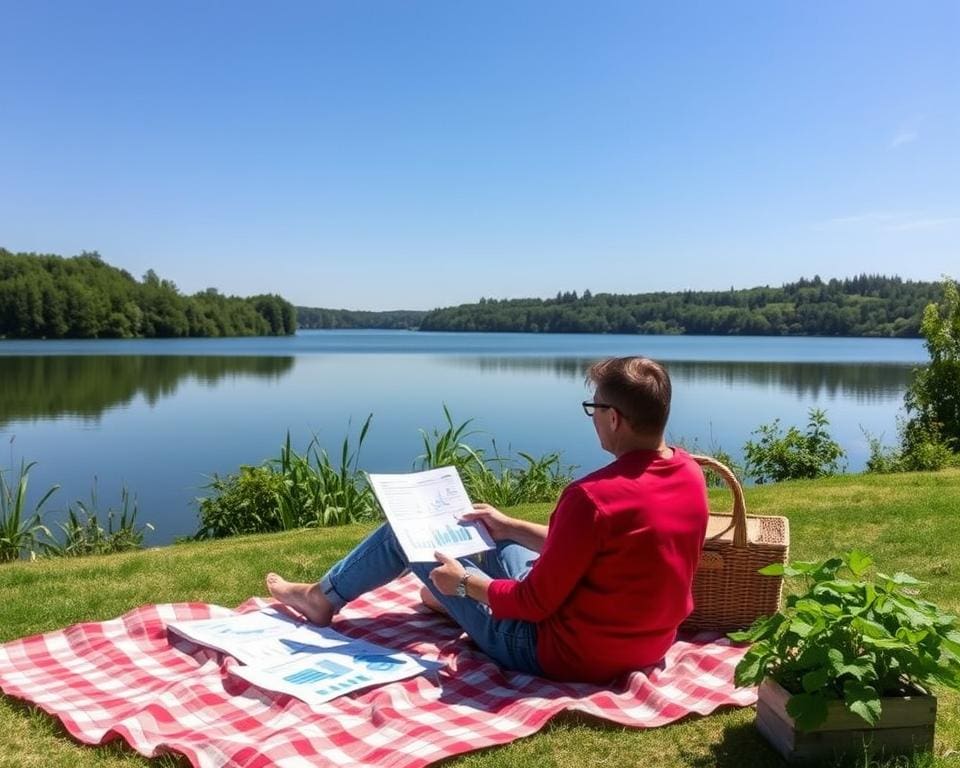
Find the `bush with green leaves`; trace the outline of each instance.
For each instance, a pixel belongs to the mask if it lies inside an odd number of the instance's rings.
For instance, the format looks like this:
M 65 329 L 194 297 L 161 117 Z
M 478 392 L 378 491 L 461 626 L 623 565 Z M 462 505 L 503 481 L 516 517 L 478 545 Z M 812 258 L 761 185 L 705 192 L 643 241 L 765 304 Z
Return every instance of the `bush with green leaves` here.
M 849 711 L 876 725 L 881 713 L 881 697 L 901 695 L 911 688 L 927 689 L 937 684 L 960 690 L 960 626 L 956 618 L 917 596 L 921 582 L 904 573 L 867 575 L 874 561 L 857 550 L 841 556 L 823 561 L 770 565 L 760 573 L 804 578 L 806 590 L 787 597 L 784 610 L 756 621 L 748 630 L 729 634 L 732 640 L 753 644 L 736 668 L 735 679 L 739 686 L 755 685 L 769 676 L 792 694 L 786 708 L 800 730 L 811 730 L 825 721 L 830 700 L 841 700 Z
M 221 477 L 215 474 L 206 488 L 213 494 L 199 500 L 201 525 L 195 537 L 199 539 L 216 538 L 253 533 L 286 530 L 280 513 L 279 498 L 284 490 L 284 478 L 267 466 L 241 466 L 237 473 Z
M 813 407 L 809 411 L 807 429 L 803 433 L 793 425 L 784 433 L 777 418 L 770 424 L 762 425 L 752 433 L 758 437 L 757 441 L 750 440 L 743 446 L 747 474 L 755 479 L 758 484 L 794 479 L 810 479 L 838 473 L 842 468 L 841 460 L 845 457 L 845 452 L 838 443 L 833 440 L 827 430 L 829 423 L 825 411 Z
M 887 473 L 921 471 L 936 471 L 946 467 L 960 465 L 960 454 L 954 453 L 941 437 L 935 428 L 917 421 L 910 423 L 899 419 L 899 446 L 885 446 L 880 438 L 864 431 L 868 443 L 870 454 L 866 462 L 865 471 L 869 473 Z
M 944 277 L 942 302 L 927 304 L 921 324 L 921 330 L 930 358 L 929 365 L 916 371 L 905 395 L 905 406 L 910 417 L 904 431 L 903 450 L 907 454 L 915 443 L 929 443 L 931 438 L 944 444 L 952 451 L 960 453 L 960 288 L 955 281 Z
M 338 464 L 321 448 L 316 434 L 302 455 L 293 450 L 289 432 L 278 458 L 271 459 L 259 466 L 243 466 L 238 473 L 222 477 L 215 475 L 206 487 L 213 494 L 199 500 L 201 524 L 196 539 L 218 538 L 241 534 L 280 531 L 301 527 L 339 525 L 377 519 L 380 513 L 364 474 L 359 468 L 359 455 L 373 416 L 368 416 L 361 428 L 356 452 L 351 451 L 349 435 L 343 439 Z

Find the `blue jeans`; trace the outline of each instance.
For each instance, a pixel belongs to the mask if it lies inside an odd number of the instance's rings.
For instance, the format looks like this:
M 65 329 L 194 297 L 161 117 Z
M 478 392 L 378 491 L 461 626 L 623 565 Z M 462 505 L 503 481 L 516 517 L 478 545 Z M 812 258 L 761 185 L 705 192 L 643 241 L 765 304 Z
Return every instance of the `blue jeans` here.
M 481 649 L 503 667 L 540 676 L 543 674 L 536 655 L 537 629 L 535 623 L 519 620 L 497 619 L 493 617 L 488 606 L 472 599 L 445 595 L 438 591 L 429 578 L 429 574 L 439 563 L 411 563 L 407 559 L 389 524 L 383 524 L 342 560 L 332 567 L 320 582 L 321 588 L 336 610 L 369 591 L 392 581 L 409 569 L 425 584 L 450 615 Z M 493 578 L 521 579 L 525 578 L 538 554 L 512 541 L 500 541 L 495 551 L 485 552 L 482 558 L 460 558 L 459 562 L 471 573 L 484 573 Z

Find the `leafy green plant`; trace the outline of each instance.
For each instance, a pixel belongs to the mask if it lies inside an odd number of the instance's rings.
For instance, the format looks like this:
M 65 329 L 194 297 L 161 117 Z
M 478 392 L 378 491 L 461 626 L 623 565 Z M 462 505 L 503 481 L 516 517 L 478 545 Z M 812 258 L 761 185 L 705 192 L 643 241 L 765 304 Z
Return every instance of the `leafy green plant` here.
M 241 534 L 280 531 L 303 527 L 321 527 L 376 520 L 381 514 L 365 475 L 359 468 L 359 456 L 372 420 L 372 414 L 362 423 L 355 452 L 351 446 L 349 434 L 343 441 L 336 461 L 322 448 L 315 435 L 302 455 L 294 450 L 288 433 L 278 458 L 269 459 L 259 466 L 242 466 L 238 473 L 222 477 L 215 475 L 205 487 L 211 494 L 199 499 L 200 527 L 194 539 L 218 538 Z M 420 430 L 425 452 L 413 464 L 420 469 L 456 466 L 472 499 L 505 506 L 555 500 L 571 479 L 572 467 L 562 465 L 559 454 L 552 453 L 538 458 L 519 451 L 518 460 L 500 455 L 494 442 L 492 456 L 488 458 L 483 450 L 470 446 L 465 440 L 475 433 L 468 430 L 471 419 L 457 425 L 444 405 L 445 427 L 430 433 Z
M 911 416 L 904 431 L 904 453 L 910 447 L 909 442 L 915 438 L 926 443 L 933 435 L 951 451 L 960 452 L 960 286 L 954 281 L 945 277 L 943 281 L 943 300 L 939 303 L 931 303 L 926 306 L 921 324 L 921 332 L 931 359 L 928 365 L 916 371 L 904 397 L 905 408 Z
M 49 498 L 60 488 L 56 484 L 46 491 L 32 509 L 28 509 L 27 495 L 29 475 L 36 462 L 25 463 L 22 459 L 17 477 L 14 482 L 8 482 L 5 474 L 6 470 L 0 469 L 0 562 L 8 562 L 18 559 L 25 554 L 34 555 L 42 536 L 50 537 L 50 531 L 42 522 L 42 510 Z
M 260 466 L 241 466 L 239 473 L 221 477 L 215 475 L 206 487 L 214 493 L 199 500 L 201 524 L 196 539 L 218 538 L 240 534 L 289 530 L 293 528 L 338 525 L 375 519 L 380 515 L 372 493 L 359 466 L 359 453 L 367 434 L 373 415 L 362 423 L 356 452 L 351 449 L 349 435 L 344 438 L 337 464 L 320 445 L 315 435 L 302 456 L 292 448 L 289 432 L 278 458 L 270 459 Z
M 869 449 L 869 456 L 865 465 L 865 471 L 869 473 L 884 474 L 904 471 L 901 453 L 896 447 L 885 445 L 882 441 L 882 436 L 875 435 L 860 427 L 867 441 Z
M 840 469 L 845 452 L 831 437 L 827 429 L 829 422 L 824 411 L 816 408 L 810 408 L 806 432 L 802 433 L 792 425 L 784 434 L 777 418 L 770 424 L 762 425 L 752 433 L 758 436 L 757 442 L 750 440 L 743 446 L 747 472 L 759 485 L 769 481 L 777 482 L 789 479 L 814 478 L 837 473 Z
M 72 557 L 120 552 L 143 548 L 146 532 L 155 529 L 151 523 L 137 524 L 138 506 L 136 496 L 131 496 L 126 487 L 122 488 L 119 510 L 109 507 L 105 514 L 105 527 L 101 522 L 97 489 L 94 483 L 89 505 L 79 501 L 68 507 L 66 522 L 57 523 L 61 535 L 43 544 L 44 553 L 55 556 Z
M 811 730 L 827 718 L 828 701 L 838 700 L 870 724 L 876 724 L 881 714 L 881 698 L 937 683 L 960 690 L 960 627 L 955 616 L 941 612 L 935 605 L 919 598 L 917 588 L 923 583 L 900 571 L 891 576 L 879 572 L 872 580 L 865 575 L 874 562 L 867 554 L 854 550 L 840 557 L 820 561 L 770 565 L 760 573 L 804 578 L 806 591 L 788 596 L 783 611 L 756 621 L 748 630 L 729 634 L 732 640 L 753 644 L 735 670 L 735 681 L 740 686 L 754 685 L 769 676 L 792 694 L 786 708 L 800 730 Z
M 902 467 L 905 471 L 935 471 L 957 463 L 960 455 L 951 449 L 951 444 L 944 438 L 939 423 L 920 420 L 901 421 L 901 448 L 899 454 Z
M 278 496 L 284 491 L 284 478 L 266 466 L 241 466 L 237 473 L 221 477 L 215 474 L 204 488 L 213 494 L 198 501 L 201 523 L 195 538 L 201 539 L 216 538 L 253 533 L 286 530 L 279 512 Z
M 898 419 L 899 447 L 883 445 L 881 439 L 864 431 L 870 451 L 870 455 L 866 463 L 866 471 L 873 473 L 885 473 L 919 471 L 936 471 L 946 467 L 960 465 L 960 454 L 954 453 L 940 435 L 936 425 L 924 423 L 916 420 L 910 421 Z

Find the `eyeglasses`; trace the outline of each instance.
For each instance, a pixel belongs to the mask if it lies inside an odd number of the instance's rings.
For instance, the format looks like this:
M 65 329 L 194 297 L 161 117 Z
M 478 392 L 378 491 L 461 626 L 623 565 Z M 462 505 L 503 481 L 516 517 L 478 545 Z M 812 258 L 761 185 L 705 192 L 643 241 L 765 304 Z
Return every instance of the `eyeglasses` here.
M 598 402 L 583 401 L 582 405 L 584 412 L 588 417 L 592 417 L 596 409 L 617 409 L 614 405 Z

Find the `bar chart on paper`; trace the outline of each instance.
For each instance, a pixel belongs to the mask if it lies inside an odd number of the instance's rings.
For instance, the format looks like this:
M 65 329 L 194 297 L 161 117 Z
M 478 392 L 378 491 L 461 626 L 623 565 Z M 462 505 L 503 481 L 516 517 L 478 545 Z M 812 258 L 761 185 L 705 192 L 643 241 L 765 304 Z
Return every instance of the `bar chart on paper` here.
M 476 543 L 483 543 L 478 535 L 474 538 L 475 529 L 461 525 L 453 526 L 446 524 L 441 527 L 431 528 L 414 528 L 405 530 L 404 535 L 411 546 L 420 549 L 428 549 L 432 551 L 444 548 L 457 543 L 470 542 L 472 538 Z
M 444 467 L 415 473 L 394 475 L 372 474 L 368 476 L 375 494 L 408 559 L 412 562 L 434 562 L 434 553 L 439 550 L 452 557 L 460 557 L 493 548 L 494 544 L 485 527 L 478 523 L 461 521 L 461 515 L 472 510 L 472 505 L 455 467 Z

